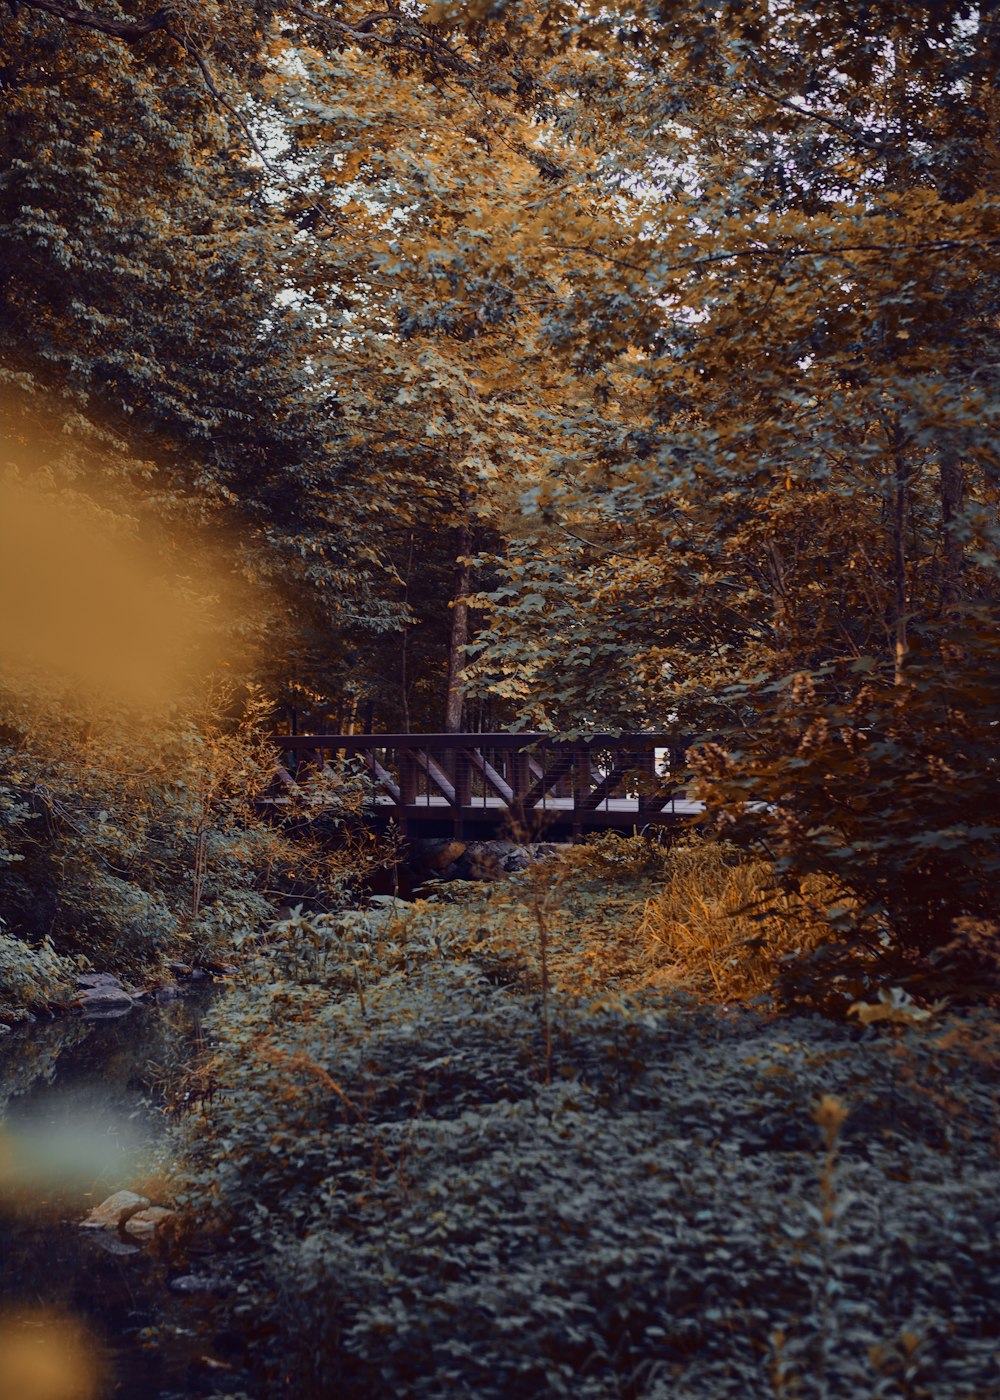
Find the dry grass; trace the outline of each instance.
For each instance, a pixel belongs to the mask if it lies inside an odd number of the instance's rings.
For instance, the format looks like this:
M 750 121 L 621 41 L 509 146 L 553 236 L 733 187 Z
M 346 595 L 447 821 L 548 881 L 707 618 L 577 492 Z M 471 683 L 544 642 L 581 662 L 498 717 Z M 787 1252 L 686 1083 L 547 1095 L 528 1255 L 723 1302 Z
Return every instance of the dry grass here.
M 727 1002 L 749 999 L 771 991 L 780 959 L 813 948 L 832 934 L 825 913 L 834 903 L 845 904 L 845 896 L 830 881 L 808 876 L 798 893 L 782 890 L 768 861 L 747 859 L 733 848 L 711 840 L 696 840 L 674 847 L 668 857 L 663 887 L 646 901 L 637 933 L 648 982 L 671 982 Z
M 771 865 L 709 838 L 695 838 L 664 849 L 639 838 L 603 838 L 563 852 L 558 860 L 534 866 L 515 882 L 466 889 L 458 903 L 409 906 L 407 919 L 430 918 L 459 933 L 474 930 L 468 952 L 514 982 L 572 997 L 597 997 L 671 985 L 726 1003 L 747 1000 L 773 991 L 780 961 L 796 953 L 805 953 L 833 935 L 825 911 L 849 902 L 843 891 L 818 877 L 805 880 L 798 895 L 780 889 Z

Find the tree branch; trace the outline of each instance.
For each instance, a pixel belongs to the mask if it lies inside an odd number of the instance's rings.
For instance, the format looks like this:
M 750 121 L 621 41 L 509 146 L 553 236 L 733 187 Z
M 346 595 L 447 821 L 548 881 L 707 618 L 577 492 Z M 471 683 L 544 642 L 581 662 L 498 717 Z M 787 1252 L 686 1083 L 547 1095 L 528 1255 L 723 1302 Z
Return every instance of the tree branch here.
M 161 32 L 178 44 L 196 64 L 201 73 L 206 88 L 214 102 L 227 112 L 240 127 L 248 143 L 266 169 L 280 178 L 280 173 L 265 154 L 247 122 L 234 105 L 221 91 L 202 53 L 192 41 L 172 27 L 170 14 L 162 7 L 143 20 L 131 21 L 116 20 L 88 11 L 74 9 L 55 0 L 20 0 L 26 7 L 129 43 L 137 42 L 155 32 Z M 318 210 L 319 206 L 307 195 L 308 202 Z M 370 21 L 383 16 L 369 16 Z
M 421 24 L 392 9 L 372 12 L 352 25 L 298 3 L 290 5 L 291 13 L 311 24 L 320 26 L 363 48 L 375 45 L 404 50 L 425 58 L 431 49 L 443 66 L 464 75 L 474 74 L 475 68 L 438 34 Z M 397 28 L 396 34 L 389 36 L 374 34 L 375 26 L 387 21 L 393 22 Z
M 132 20 L 123 20 L 111 18 L 92 11 L 84 10 L 53 0 L 18 0 L 24 8 L 46 13 L 70 23 L 102 33 L 128 43 L 134 43 L 158 31 L 170 31 L 170 14 L 161 7 L 144 19 Z

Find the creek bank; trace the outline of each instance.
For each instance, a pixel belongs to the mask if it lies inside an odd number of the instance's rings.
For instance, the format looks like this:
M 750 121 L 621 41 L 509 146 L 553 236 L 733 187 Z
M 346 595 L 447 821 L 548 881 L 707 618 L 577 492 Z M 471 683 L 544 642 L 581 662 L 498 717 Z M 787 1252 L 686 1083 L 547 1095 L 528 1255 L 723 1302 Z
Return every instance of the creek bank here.
M 167 1086 L 178 1082 L 204 1047 L 202 1019 L 219 988 L 207 977 L 187 983 L 183 996 L 134 1002 L 128 1015 L 65 1015 L 17 1028 L 0 1040 L 0 1220 L 4 1265 L 0 1279 L 0 1313 L 11 1317 L 30 1307 L 41 1317 L 74 1318 L 106 1358 L 113 1381 L 106 1393 L 141 1400 L 209 1395 L 217 1389 L 210 1359 L 220 1352 L 206 1309 L 206 1296 L 227 1288 L 206 1245 L 197 1238 L 174 1258 L 161 1245 L 172 1229 L 166 1185 L 170 1164 L 169 1120 L 162 1110 Z
M 175 980 L 160 982 L 147 987 L 126 985 L 114 974 L 104 972 L 82 973 L 76 975 L 76 996 L 64 1007 L 71 1012 L 78 1012 L 88 1017 L 102 1017 L 126 1014 L 139 1004 L 150 1001 L 161 1003 L 180 998 L 195 985 L 210 976 L 204 970 L 172 961 L 168 966 Z
M 111 1019 L 125 1015 L 141 1005 L 161 1004 L 182 998 L 198 988 L 235 972 L 235 966 L 218 964 L 203 968 L 172 960 L 167 965 L 171 980 L 154 980 L 144 987 L 125 982 L 115 974 L 101 971 L 79 972 L 57 989 L 58 995 L 50 994 L 50 999 L 24 1010 L 9 1023 L 0 1020 L 0 1036 L 43 1020 L 53 1020 L 68 1016 L 81 1016 L 86 1019 Z

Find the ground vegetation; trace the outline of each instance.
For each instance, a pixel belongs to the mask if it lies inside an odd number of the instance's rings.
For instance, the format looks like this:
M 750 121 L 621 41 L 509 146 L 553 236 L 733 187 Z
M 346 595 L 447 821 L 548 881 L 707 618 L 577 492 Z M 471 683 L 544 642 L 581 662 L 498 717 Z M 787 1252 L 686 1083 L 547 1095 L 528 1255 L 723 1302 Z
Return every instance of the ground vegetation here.
M 246 1395 L 500 1395 L 767 1396 L 989 1394 L 997 1340 L 989 1300 L 997 1288 L 989 1225 L 997 1210 L 991 1131 L 996 1045 L 988 1014 L 923 1011 L 905 992 L 857 1003 L 848 1024 L 802 1015 L 776 1017 L 734 1000 L 759 989 L 761 956 L 780 956 L 788 942 L 764 934 L 751 949 L 710 923 L 717 959 L 710 1002 L 680 992 L 703 981 L 706 962 L 679 942 L 663 957 L 665 919 L 646 916 L 667 875 L 673 925 L 699 919 L 716 864 L 710 849 L 657 857 L 640 844 L 578 856 L 573 867 L 407 905 L 392 901 L 328 918 L 298 916 L 275 928 L 244 964 L 240 985 L 213 1018 L 214 1052 L 184 1092 L 201 1103 L 183 1125 L 187 1168 L 178 1196 L 200 1223 L 188 1247 L 231 1281 L 210 1319 L 216 1335 L 242 1338 L 223 1357 Z

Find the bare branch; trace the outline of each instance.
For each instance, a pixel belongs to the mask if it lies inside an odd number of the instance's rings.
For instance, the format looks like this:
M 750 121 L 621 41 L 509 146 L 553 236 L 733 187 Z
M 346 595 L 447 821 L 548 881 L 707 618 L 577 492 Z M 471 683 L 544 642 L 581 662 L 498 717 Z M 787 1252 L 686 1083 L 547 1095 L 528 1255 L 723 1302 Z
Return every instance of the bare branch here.
M 190 42 L 170 30 L 169 32 L 184 48 L 200 69 L 207 90 L 216 103 L 232 116 L 243 132 L 249 144 L 267 170 L 279 174 L 261 148 L 248 124 L 236 108 L 222 93 L 216 83 L 213 75 L 200 51 Z

